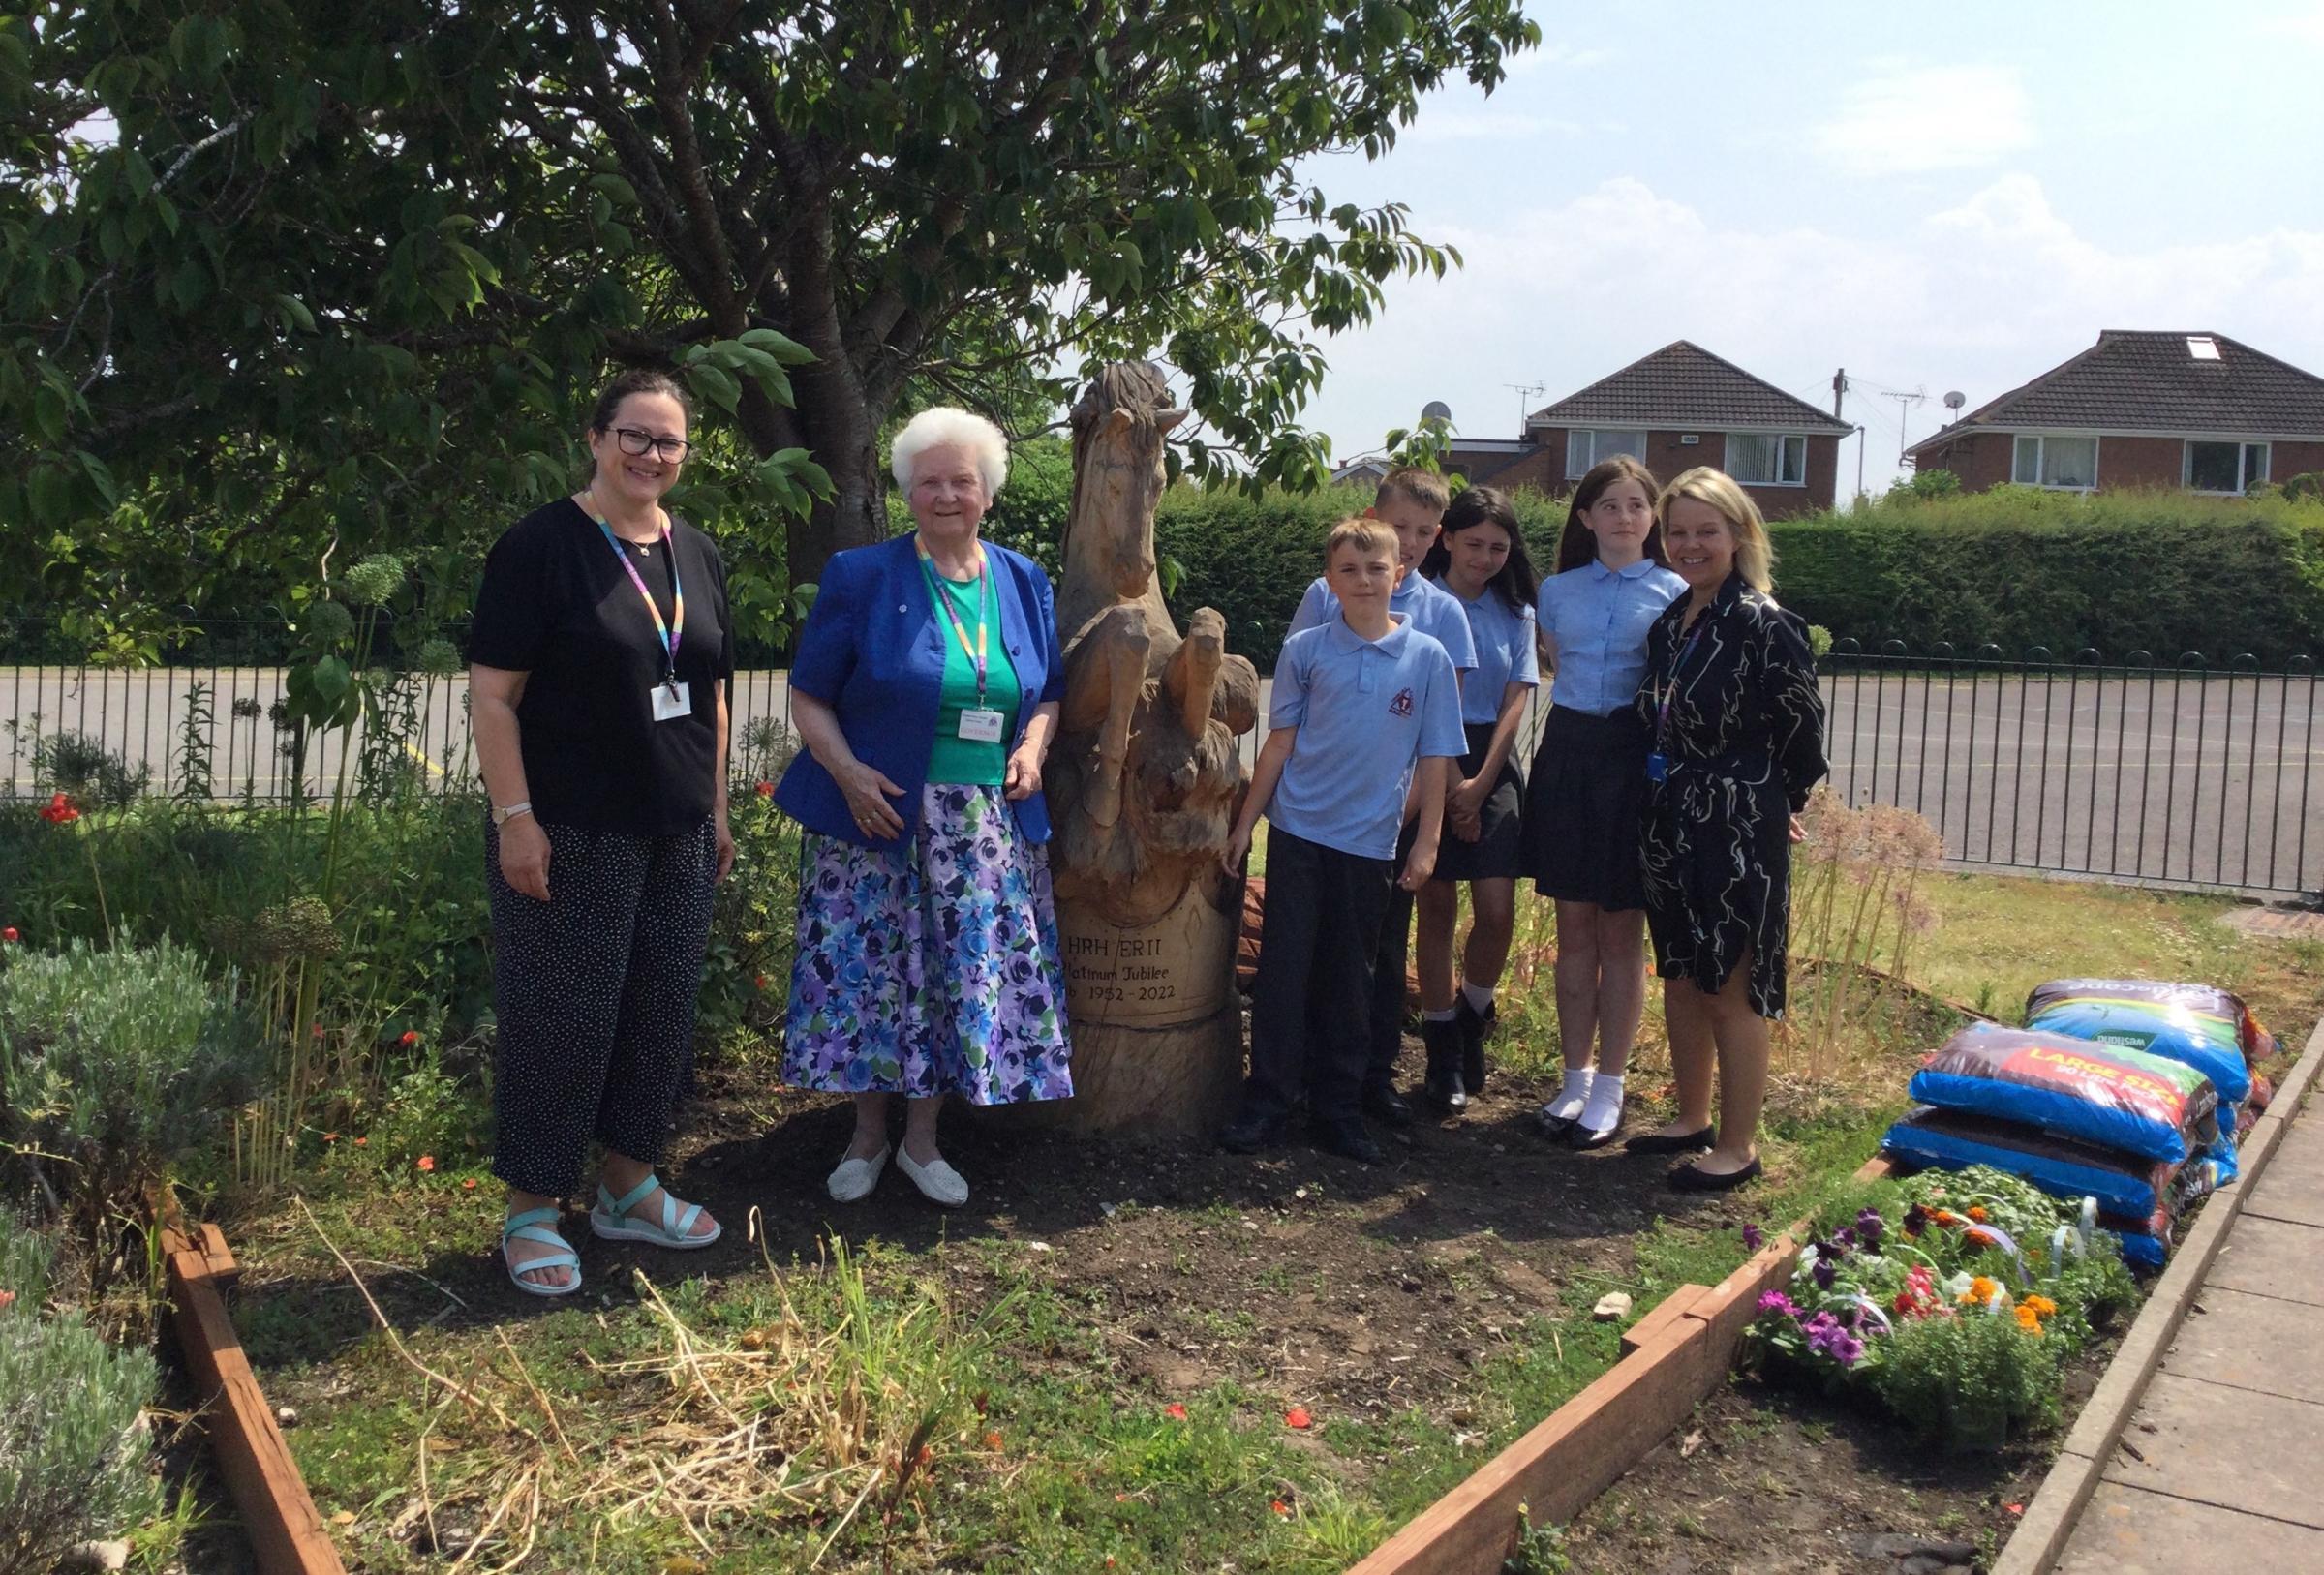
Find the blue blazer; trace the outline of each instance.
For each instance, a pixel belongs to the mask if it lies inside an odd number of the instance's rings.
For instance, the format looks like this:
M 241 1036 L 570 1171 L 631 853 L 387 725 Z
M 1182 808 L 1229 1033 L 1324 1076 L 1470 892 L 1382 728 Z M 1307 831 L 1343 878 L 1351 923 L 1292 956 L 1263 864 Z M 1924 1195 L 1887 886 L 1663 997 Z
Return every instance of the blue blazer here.
M 789 681 L 794 690 L 832 706 L 853 754 L 905 790 L 894 805 L 904 824 L 898 839 L 870 838 L 857 828 L 835 778 L 803 748 L 790 763 L 777 790 L 776 803 L 810 831 L 882 851 L 902 848 L 916 825 L 939 715 L 946 633 L 920 569 L 914 535 L 841 552 L 828 561 L 795 652 Z M 1051 584 L 1041 567 L 1020 554 L 988 542 L 983 545 L 997 592 L 1001 643 L 1023 691 L 1012 750 L 1038 705 L 1063 698 L 1063 674 Z M 1037 792 L 1010 804 L 1026 841 L 1045 844 L 1052 833 L 1044 796 Z

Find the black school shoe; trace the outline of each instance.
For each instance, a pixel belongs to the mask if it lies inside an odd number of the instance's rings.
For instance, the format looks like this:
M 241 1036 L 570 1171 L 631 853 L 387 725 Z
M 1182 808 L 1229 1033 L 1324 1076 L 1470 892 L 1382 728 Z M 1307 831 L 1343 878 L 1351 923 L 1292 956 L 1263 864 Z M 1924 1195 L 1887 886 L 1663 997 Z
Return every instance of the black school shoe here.
M 1360 1119 L 1350 1117 L 1337 1120 L 1321 1120 L 1310 1125 L 1309 1133 L 1311 1144 L 1321 1151 L 1370 1166 L 1384 1166 L 1388 1159 L 1386 1152 L 1365 1129 Z
M 1716 1143 L 1716 1127 L 1706 1127 L 1691 1134 L 1669 1135 L 1646 1134 L 1632 1137 L 1625 1146 L 1626 1153 L 1657 1155 L 1711 1150 Z
M 1407 1129 L 1415 1124 L 1417 1117 L 1412 1106 L 1388 1082 L 1366 1084 L 1362 1092 L 1361 1106 L 1362 1112 L 1394 1129 Z
M 1281 1146 L 1287 1141 L 1289 1122 L 1285 1117 L 1261 1113 L 1246 1112 L 1225 1129 L 1218 1138 L 1218 1146 L 1225 1152 L 1247 1155 Z
M 1497 1002 L 1481 1015 L 1474 1009 L 1464 992 L 1456 997 L 1454 1023 L 1459 1036 L 1461 1083 L 1466 1094 L 1472 1098 L 1482 1094 L 1486 1081 L 1487 1070 L 1484 1052 L 1485 1039 L 1497 1023 Z
M 1578 1118 L 1564 1128 L 1564 1138 L 1569 1147 L 1576 1151 L 1587 1152 L 1606 1146 L 1622 1134 L 1624 1127 L 1621 1110 L 1617 1109 L 1612 1124 L 1603 1129 L 1587 1128 Z
M 1733 1190 L 1758 1177 L 1762 1168 L 1759 1161 L 1756 1158 L 1737 1171 L 1722 1174 L 1703 1171 L 1692 1163 L 1674 1168 L 1667 1176 L 1668 1184 L 1673 1190 L 1686 1193 L 1719 1193 Z
M 1456 1019 L 1422 1019 L 1422 1030 L 1426 1051 L 1426 1071 L 1422 1097 L 1439 1113 L 1455 1114 L 1464 1110 L 1468 1103 L 1468 1090 L 1461 1071 L 1462 1044 Z

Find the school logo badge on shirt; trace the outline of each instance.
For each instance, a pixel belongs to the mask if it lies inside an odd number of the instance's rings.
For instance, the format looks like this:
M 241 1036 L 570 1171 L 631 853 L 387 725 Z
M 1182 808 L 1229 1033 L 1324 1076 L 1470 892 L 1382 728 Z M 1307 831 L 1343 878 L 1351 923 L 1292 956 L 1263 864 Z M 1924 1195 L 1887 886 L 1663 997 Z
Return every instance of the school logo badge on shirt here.
M 1389 709 L 1391 715 L 1401 718 L 1412 716 L 1414 710 L 1414 698 L 1412 689 L 1407 687 L 1400 690 L 1390 703 Z

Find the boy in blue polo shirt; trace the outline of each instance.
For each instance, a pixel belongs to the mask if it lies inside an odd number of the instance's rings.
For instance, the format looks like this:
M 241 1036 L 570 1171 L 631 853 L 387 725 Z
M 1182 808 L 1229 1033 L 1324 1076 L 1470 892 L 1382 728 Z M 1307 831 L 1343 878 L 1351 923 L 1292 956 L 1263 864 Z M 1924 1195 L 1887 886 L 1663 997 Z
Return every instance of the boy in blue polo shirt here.
M 1417 568 L 1437 538 L 1451 499 L 1445 480 L 1429 470 L 1408 466 L 1391 470 L 1379 483 L 1370 515 L 1394 529 L 1398 551 L 1398 578 L 1389 610 L 1443 646 L 1462 679 L 1479 665 L 1468 613 L 1460 601 Z M 1361 1106 L 1366 1113 L 1398 1128 L 1412 1126 L 1416 1113 L 1392 1084 L 1407 1015 L 1405 984 L 1414 909 L 1413 892 L 1399 883 L 1385 913 L 1375 950 L 1369 1029 L 1370 1054 L 1363 1080 Z M 1309 587 L 1290 626 L 1293 633 L 1330 622 L 1339 615 L 1338 604 L 1324 577 Z M 1396 849 L 1398 872 L 1416 836 L 1417 804 L 1407 801 L 1405 825 Z
M 1270 820 L 1267 911 L 1252 1009 L 1251 1068 L 1241 1112 L 1220 1140 L 1229 1151 L 1250 1153 L 1281 1141 L 1302 1088 L 1317 1146 L 1372 1165 L 1386 1160 L 1361 1120 L 1361 1101 L 1369 1063 L 1373 958 L 1393 891 L 1415 892 L 1433 872 L 1448 763 L 1465 752 L 1457 674 L 1441 645 L 1389 611 L 1398 572 L 1395 535 L 1381 522 L 1359 518 L 1335 526 L 1327 548 L 1328 576 L 1340 616 L 1287 639 L 1275 670 L 1269 732 L 1223 862 L 1238 874 L 1262 811 Z M 1399 831 L 1411 798 L 1418 801 L 1417 830 L 1401 878 L 1394 871 Z

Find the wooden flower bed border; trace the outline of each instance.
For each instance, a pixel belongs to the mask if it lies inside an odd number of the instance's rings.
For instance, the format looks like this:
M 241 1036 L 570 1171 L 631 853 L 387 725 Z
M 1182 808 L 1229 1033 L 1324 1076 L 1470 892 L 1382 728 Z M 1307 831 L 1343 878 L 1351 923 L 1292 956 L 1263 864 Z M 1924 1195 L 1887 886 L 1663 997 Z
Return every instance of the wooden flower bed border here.
M 1622 1337 L 1623 1354 L 1614 1366 L 1410 1523 L 1348 1573 L 1352 1575 L 1492 1575 L 1514 1549 L 1522 1504 L 1536 1525 L 1570 1522 L 1670 1433 L 1728 1376 L 1761 1294 L 1788 1282 L 1806 1235 L 1804 1219 L 1780 1235 L 1715 1287 L 1682 1285 L 1644 1315 Z M 1888 1161 L 1880 1157 L 1858 1169 L 1857 1180 L 1877 1180 L 1892 1172 Z
M 171 1223 L 163 1227 L 173 1325 L 184 1365 L 200 1403 L 213 1456 L 234 1500 L 242 1528 L 263 1575 L 345 1575 L 345 1568 L 256 1378 L 223 1300 L 240 1273 L 222 1233 L 209 1224 L 193 1230 Z

